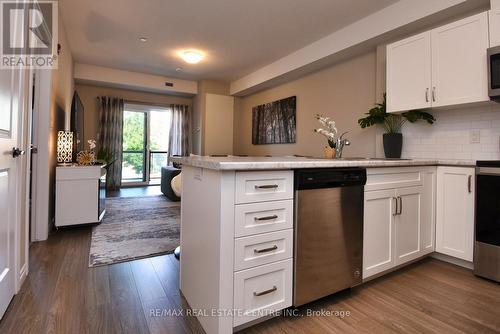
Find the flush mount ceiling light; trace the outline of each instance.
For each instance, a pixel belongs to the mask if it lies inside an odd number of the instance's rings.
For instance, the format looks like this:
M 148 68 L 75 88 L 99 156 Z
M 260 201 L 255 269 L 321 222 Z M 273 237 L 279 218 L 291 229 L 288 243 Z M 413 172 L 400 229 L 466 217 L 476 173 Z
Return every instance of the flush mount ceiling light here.
M 194 50 L 185 50 L 180 53 L 180 57 L 186 62 L 190 64 L 196 64 L 201 61 L 204 57 L 204 56 L 201 52 Z
M 141 37 L 138 39 L 142 42 L 147 42 L 148 39 L 145 37 Z

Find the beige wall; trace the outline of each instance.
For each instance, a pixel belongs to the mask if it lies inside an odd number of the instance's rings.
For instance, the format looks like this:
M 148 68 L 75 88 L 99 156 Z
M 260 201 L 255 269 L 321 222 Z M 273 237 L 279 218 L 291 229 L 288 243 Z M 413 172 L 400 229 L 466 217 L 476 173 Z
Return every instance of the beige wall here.
M 115 88 L 103 87 L 77 84 L 76 89 L 84 107 L 84 140 L 97 139 L 99 124 L 99 118 L 97 106 L 97 97 L 100 96 L 119 97 L 128 100 L 156 104 L 184 104 L 188 105 L 189 111 L 192 112 L 192 99 L 190 98 L 159 94 L 141 92 Z
M 225 95 L 215 94 L 205 94 L 206 103 L 205 114 L 205 120 L 204 127 L 205 131 L 204 142 L 204 155 L 228 155 L 233 153 L 233 131 L 234 97 Z
M 229 95 L 229 84 L 221 82 L 209 80 L 203 80 L 198 82 L 198 93 L 193 100 L 193 113 L 192 124 L 193 134 L 192 132 L 193 143 L 192 152 L 195 154 L 205 154 L 206 144 L 205 146 L 206 121 L 206 95 L 208 94 Z
M 294 154 L 305 155 L 322 156 L 326 141 L 323 137 L 313 132 L 313 128 L 320 127 L 315 118 L 315 114 L 323 114 L 334 119 L 340 132 L 349 131 L 347 138 L 353 143 L 344 150 L 344 156 L 375 156 L 375 129 L 361 129 L 357 123 L 358 119 L 372 107 L 375 101 L 376 88 L 376 52 L 370 52 L 299 79 L 243 98 L 237 98 L 235 104 L 234 127 L 234 153 L 252 155 L 290 155 Z M 295 144 L 263 145 L 252 145 L 251 141 L 252 121 L 252 107 L 284 98 L 297 95 L 297 135 Z

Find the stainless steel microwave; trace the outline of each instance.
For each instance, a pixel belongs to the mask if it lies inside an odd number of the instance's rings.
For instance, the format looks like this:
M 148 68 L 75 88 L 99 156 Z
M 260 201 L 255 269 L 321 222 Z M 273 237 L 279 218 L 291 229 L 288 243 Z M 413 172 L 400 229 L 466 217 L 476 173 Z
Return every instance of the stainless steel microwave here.
M 500 102 L 500 46 L 495 47 L 488 49 L 488 85 L 489 95 L 491 99 Z

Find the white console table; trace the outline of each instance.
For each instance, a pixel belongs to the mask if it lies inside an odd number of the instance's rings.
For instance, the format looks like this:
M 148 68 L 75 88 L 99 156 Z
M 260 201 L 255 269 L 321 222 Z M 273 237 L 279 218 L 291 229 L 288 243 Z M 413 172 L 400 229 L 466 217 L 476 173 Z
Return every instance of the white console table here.
M 55 227 L 97 223 L 101 221 L 105 213 L 105 195 L 106 173 L 105 165 L 87 166 L 67 165 L 56 167 L 56 204 Z

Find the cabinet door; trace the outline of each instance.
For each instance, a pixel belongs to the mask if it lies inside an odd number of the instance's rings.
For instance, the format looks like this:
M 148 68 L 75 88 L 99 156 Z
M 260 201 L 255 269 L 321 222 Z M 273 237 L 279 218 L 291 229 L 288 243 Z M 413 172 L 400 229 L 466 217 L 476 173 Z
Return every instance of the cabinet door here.
M 433 107 L 445 106 L 483 101 L 488 101 L 487 50 L 489 45 L 488 32 L 488 20 L 487 13 L 485 12 L 435 29 L 431 31 L 432 67 L 432 85 L 431 94 Z
M 399 265 L 415 259 L 421 256 L 421 236 L 422 206 L 422 201 L 423 187 L 418 187 L 404 188 L 396 190 L 396 197 L 399 202 L 394 222 L 395 248 L 395 265 Z
M 430 98 L 431 74 L 431 52 L 430 31 L 392 44 L 387 46 L 387 112 L 394 112 L 410 110 L 414 109 L 427 108 L 431 106 Z
M 421 216 L 421 251 L 422 255 L 428 254 L 434 252 L 435 248 L 435 233 L 436 199 L 436 194 L 437 172 L 436 167 L 431 167 L 421 172 L 423 183 L 422 205 Z
M 436 234 L 436 251 L 448 255 L 468 261 L 473 261 L 474 219 L 474 198 L 475 180 L 474 176 L 475 172 L 474 168 L 450 167 L 438 167 L 437 186 L 437 211 Z
M 395 211 L 395 190 L 383 190 L 381 191 L 373 191 L 365 192 L 364 207 L 364 224 L 363 247 L 363 279 L 384 271 L 393 267 L 394 263 L 394 248 L 393 227 Z
M 489 13 L 489 27 L 490 47 L 500 46 L 500 6 L 496 8 L 492 8 L 492 9 Z

